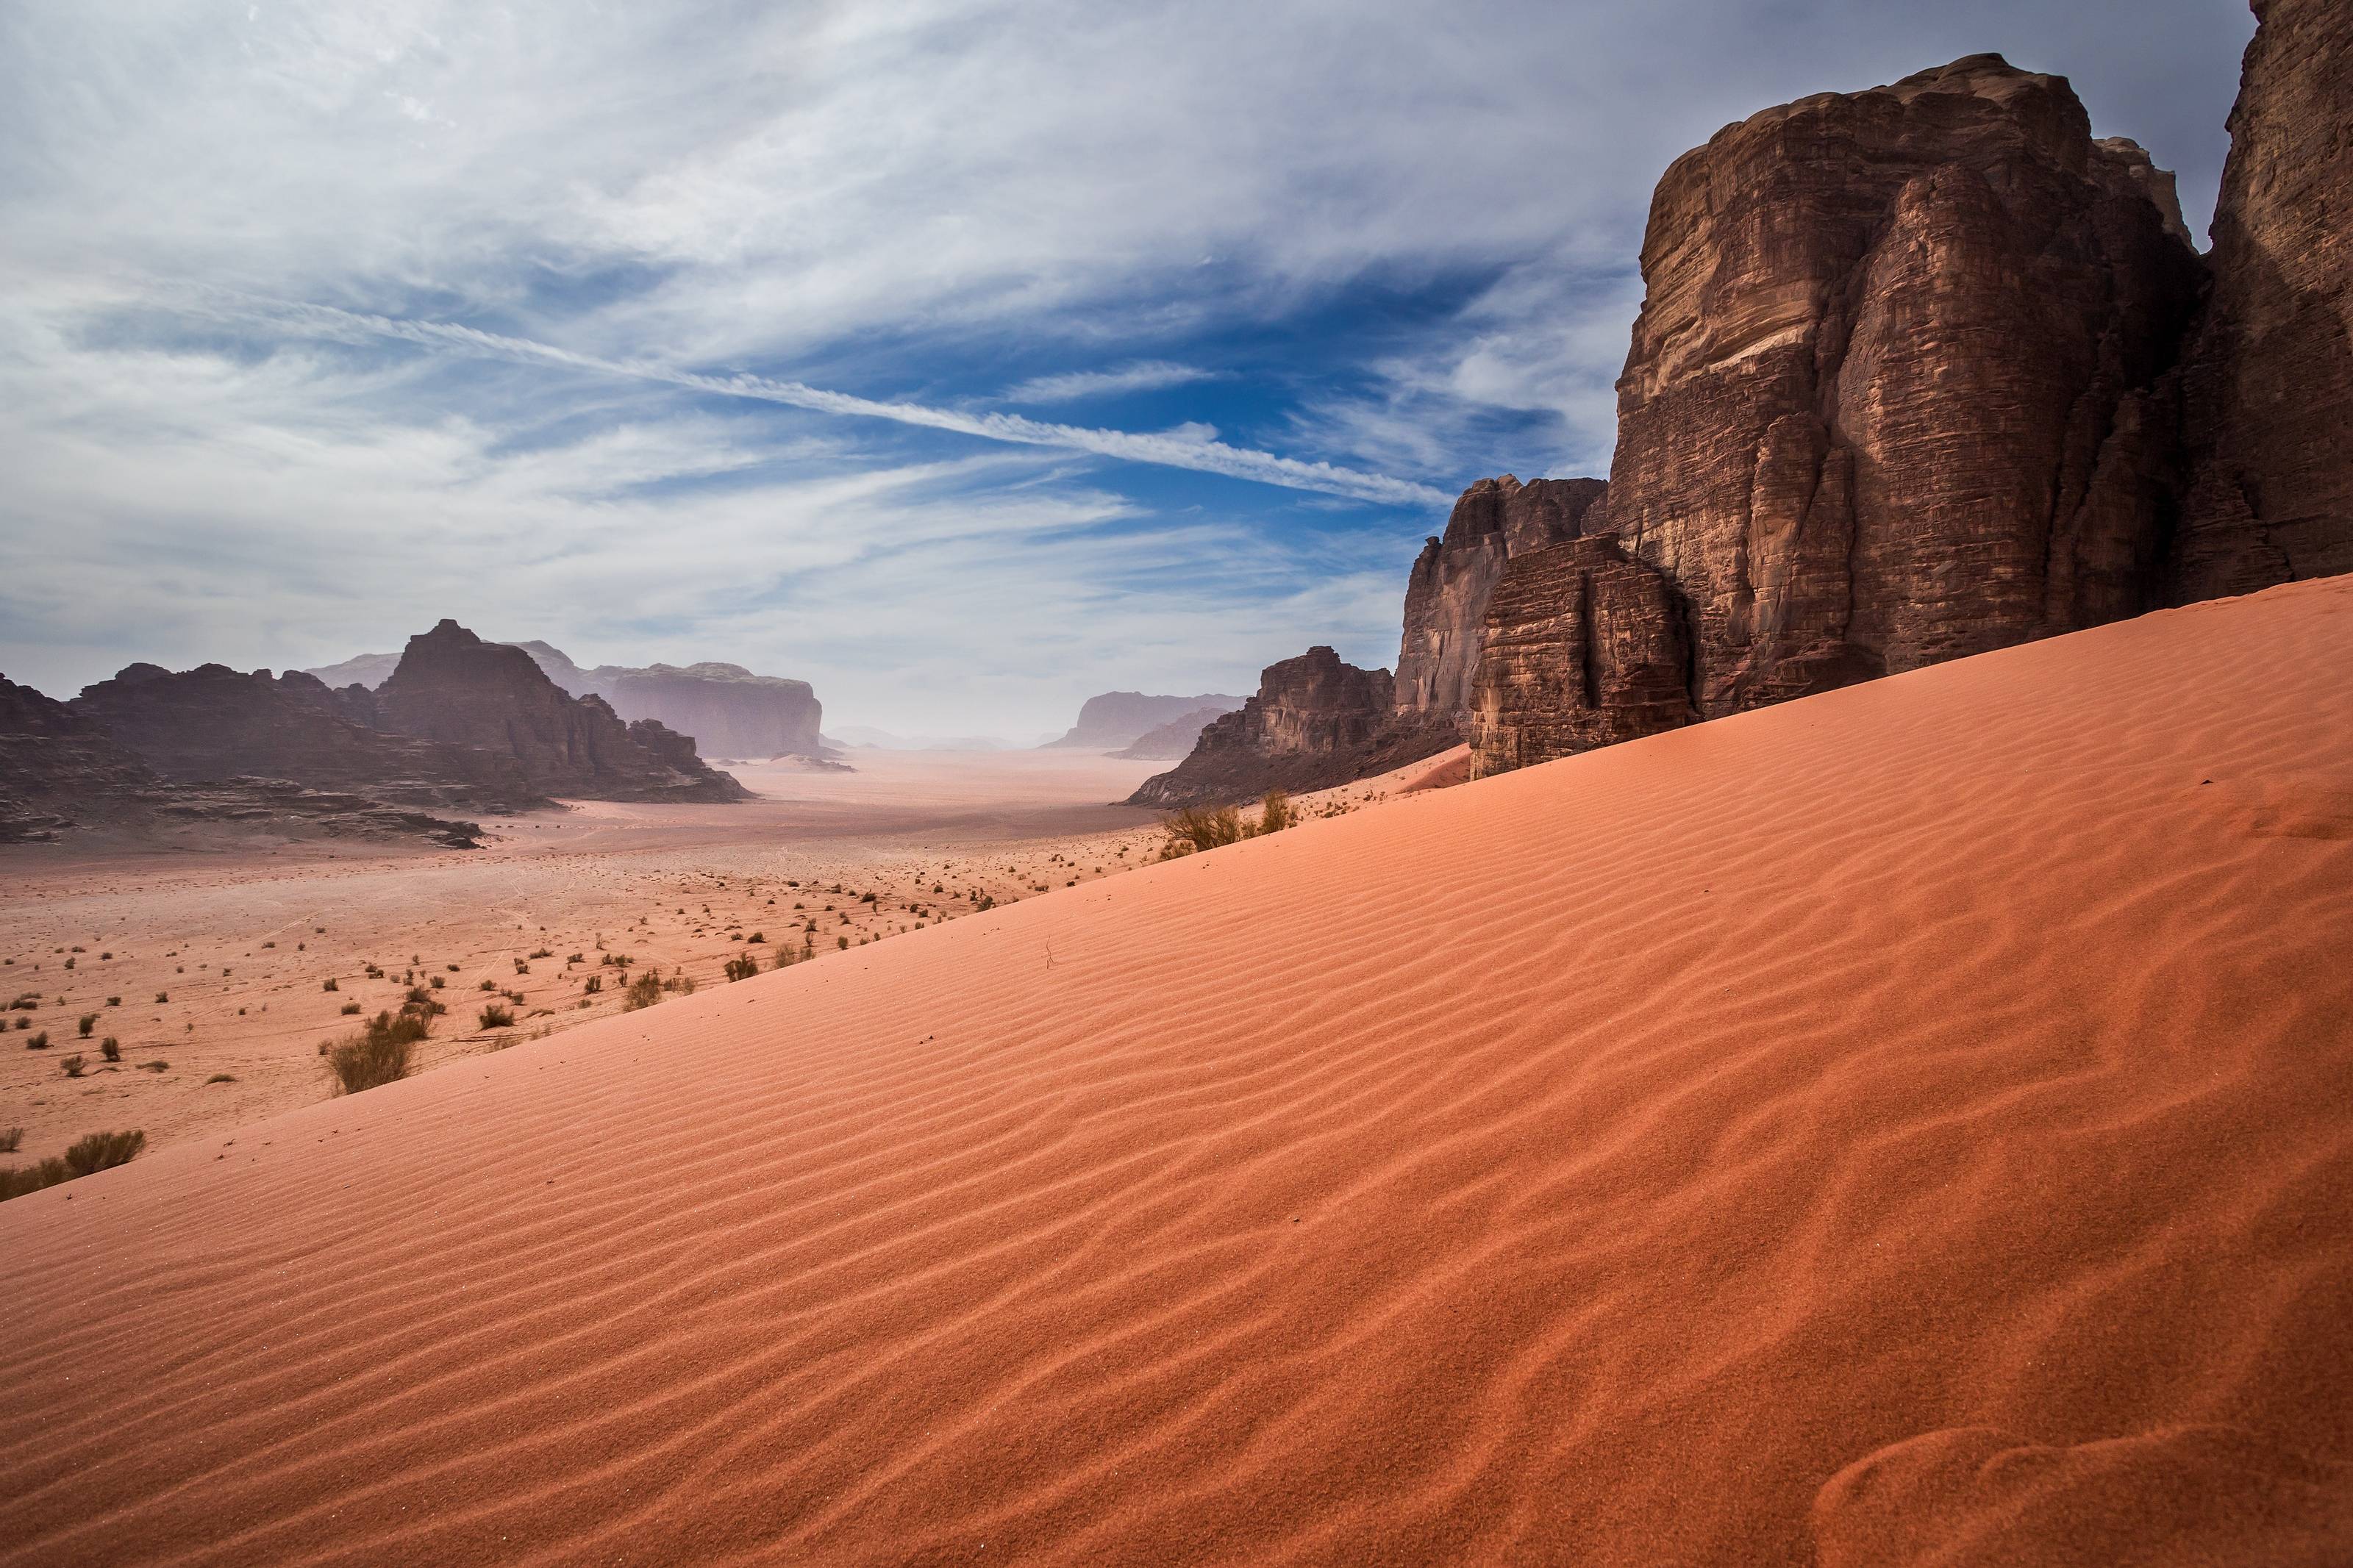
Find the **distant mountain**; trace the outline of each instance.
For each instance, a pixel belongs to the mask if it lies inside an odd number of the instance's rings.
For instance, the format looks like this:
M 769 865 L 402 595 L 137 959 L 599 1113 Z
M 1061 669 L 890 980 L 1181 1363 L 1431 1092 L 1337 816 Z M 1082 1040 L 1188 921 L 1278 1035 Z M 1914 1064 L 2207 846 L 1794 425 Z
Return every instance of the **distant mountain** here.
M 1191 753 L 1201 731 L 1225 711 L 1213 707 L 1204 707 L 1146 732 L 1130 746 L 1108 754 L 1121 759 L 1155 761 L 1181 761 Z
M 1197 710 L 1208 710 L 1213 717 L 1240 709 L 1244 700 L 1225 694 L 1202 694 L 1192 697 L 1151 695 L 1132 691 L 1113 691 L 1092 697 L 1083 703 L 1076 724 L 1060 739 L 1048 742 L 1049 747 L 1113 750 L 1131 745 L 1154 730 L 1184 719 Z
M 643 668 L 609 666 L 584 668 L 549 643 L 537 639 L 503 645 L 525 651 L 550 680 L 572 697 L 601 697 L 626 723 L 649 719 L 693 740 L 702 756 L 763 759 L 784 754 L 819 756 L 822 709 L 807 681 L 758 675 L 734 664 L 705 662 L 681 668 L 661 663 Z M 338 690 L 353 683 L 373 689 L 389 679 L 400 655 L 363 655 L 336 665 L 308 671 Z

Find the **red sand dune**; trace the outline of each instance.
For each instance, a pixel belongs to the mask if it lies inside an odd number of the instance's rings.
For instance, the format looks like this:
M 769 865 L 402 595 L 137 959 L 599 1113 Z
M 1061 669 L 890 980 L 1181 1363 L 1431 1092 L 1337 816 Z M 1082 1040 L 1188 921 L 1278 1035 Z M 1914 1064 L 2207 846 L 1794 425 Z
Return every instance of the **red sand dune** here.
M 1313 825 L 623 1016 L 0 1205 L 10 1329 L 0 1354 L 0 1559 L 12 1563 L 2344 1563 L 2353 1547 L 2353 578 L 2198 606 L 1951 665 Z

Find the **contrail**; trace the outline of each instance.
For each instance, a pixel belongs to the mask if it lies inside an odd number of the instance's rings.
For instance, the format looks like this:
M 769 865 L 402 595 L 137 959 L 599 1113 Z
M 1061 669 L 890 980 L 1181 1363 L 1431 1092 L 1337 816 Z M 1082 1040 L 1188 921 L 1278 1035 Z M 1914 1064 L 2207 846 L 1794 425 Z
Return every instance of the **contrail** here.
M 618 361 L 578 353 L 552 345 L 446 322 L 391 318 L 312 304 L 272 301 L 243 313 L 258 314 L 306 335 L 346 340 L 360 336 L 398 340 L 500 359 L 664 384 L 722 395 L 769 402 L 828 414 L 880 419 L 1013 444 L 1071 450 L 1141 463 L 1219 474 L 1286 488 L 1389 504 L 1442 506 L 1450 499 L 1430 486 L 1323 462 L 1307 462 L 1215 441 L 1048 423 L 1003 413 L 975 414 L 911 403 L 881 401 L 753 374 L 713 375 L 641 360 Z

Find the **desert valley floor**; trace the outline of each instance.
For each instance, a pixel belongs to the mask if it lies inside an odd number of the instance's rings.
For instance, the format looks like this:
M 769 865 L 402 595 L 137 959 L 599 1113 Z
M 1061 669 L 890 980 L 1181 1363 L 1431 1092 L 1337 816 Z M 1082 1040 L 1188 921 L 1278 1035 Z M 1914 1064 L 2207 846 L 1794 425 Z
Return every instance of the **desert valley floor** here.
M 0 1205 L 12 1330 L 0 1350 L 0 1563 L 2336 1563 L 2353 1559 L 2353 578 L 2158 613 L 1361 810 L 1119 877 L 1155 837 L 1105 781 L 1039 780 L 1028 802 L 955 826 L 910 762 L 903 835 L 820 831 L 859 774 L 811 784 L 779 816 L 807 839 L 764 852 L 609 806 L 511 825 L 481 853 L 111 871 L 18 860 L 0 926 L 19 989 L 58 989 L 58 945 L 99 952 L 136 1059 L 84 1101 L 13 1050 L 0 1090 L 43 1148 L 103 1121 L 161 1134 L 137 1162 Z M 304 1054 L 338 1016 L 322 973 L 452 963 L 453 1015 L 487 976 L 574 1014 L 595 941 L 708 970 L 763 925 L 772 944 L 810 881 L 892 898 L 840 931 L 888 939 L 512 1045 L 452 1044 L 417 1079 L 329 1100 Z M 1000 907 L 912 930 L 934 901 L 991 886 Z M 475 910 L 411 945 L 416 906 Z

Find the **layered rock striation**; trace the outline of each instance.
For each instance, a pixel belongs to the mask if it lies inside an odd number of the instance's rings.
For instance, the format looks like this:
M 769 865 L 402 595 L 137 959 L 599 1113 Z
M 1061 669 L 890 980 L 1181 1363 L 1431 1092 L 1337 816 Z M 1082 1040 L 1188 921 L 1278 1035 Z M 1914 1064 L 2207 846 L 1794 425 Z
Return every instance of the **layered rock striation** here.
M 2167 592 L 2175 604 L 2250 591 L 2286 580 L 2353 572 L 2353 9 L 2337 0 L 2260 0 L 2258 30 L 2244 57 L 2240 96 L 2231 117 L 2232 143 L 2212 228 L 2213 289 L 2184 370 L 2182 414 L 2189 440 L 2189 484 Z
M 1398 713 L 1461 724 L 1469 715 L 1487 604 L 1511 557 L 1577 538 L 1602 523 L 1608 485 L 1590 479 L 1537 479 L 1524 485 L 1513 474 L 1476 481 L 1457 500 L 1443 534 L 1428 539 L 1409 576 L 1396 685 Z
M 1341 661 L 1332 647 L 1322 646 L 1264 668 L 1259 691 L 1236 710 L 1215 719 L 1203 729 L 1192 752 L 1177 768 L 1147 780 L 1130 798 L 1129 804 L 1160 807 L 1246 800 L 1273 788 L 1295 792 L 1327 788 L 1416 760 L 1456 743 L 1453 732 L 1398 722 L 1394 681 L 1388 669 L 1365 669 Z
M 573 697 L 552 681 L 526 650 L 487 641 L 446 618 L 430 632 L 411 638 L 395 672 L 373 696 L 376 721 L 385 729 L 512 756 L 533 787 L 554 795 L 636 801 L 733 801 L 749 795 L 733 777 L 711 769 L 695 756 L 694 742 L 650 720 L 626 724 L 600 696 Z
M 1663 573 L 1626 554 L 1614 538 L 1600 534 L 1517 554 L 1507 564 L 1487 608 L 1469 728 L 1473 778 L 1675 728 L 1691 721 L 1692 647 L 1682 605 Z
M 1756 115 L 1676 162 L 1658 186 L 1641 258 L 1647 291 L 1620 386 L 1620 430 L 1609 499 L 1609 526 L 1633 554 L 1662 570 L 1693 609 L 1697 710 L 1711 717 L 2137 613 L 2152 600 L 2169 523 L 2161 388 L 2200 296 L 2201 275 L 2163 177 L 2130 142 L 2094 142 L 2084 110 L 2063 79 L 2021 71 L 1987 54 L 1857 94 L 1822 94 Z

